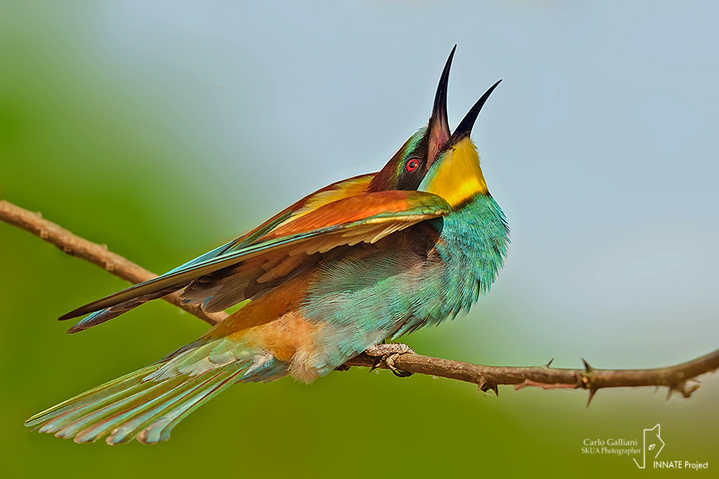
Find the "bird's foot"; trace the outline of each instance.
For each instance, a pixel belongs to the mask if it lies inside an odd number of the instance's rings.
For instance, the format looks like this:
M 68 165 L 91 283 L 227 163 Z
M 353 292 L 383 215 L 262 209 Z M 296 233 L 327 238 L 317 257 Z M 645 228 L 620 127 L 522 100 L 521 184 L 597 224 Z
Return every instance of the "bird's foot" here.
M 396 377 L 408 377 L 412 375 L 411 372 L 399 370 L 395 365 L 395 361 L 400 355 L 407 354 L 415 354 L 415 351 L 405 344 L 401 343 L 383 343 L 379 344 L 375 344 L 367 348 L 365 351 L 367 355 L 378 358 L 377 363 L 370 369 L 373 370 L 380 366 L 383 361 Z

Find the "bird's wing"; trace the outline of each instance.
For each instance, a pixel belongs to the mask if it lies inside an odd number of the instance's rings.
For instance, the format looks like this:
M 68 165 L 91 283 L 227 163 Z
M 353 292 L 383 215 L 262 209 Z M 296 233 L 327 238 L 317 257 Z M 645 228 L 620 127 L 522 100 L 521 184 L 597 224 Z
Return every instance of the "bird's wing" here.
M 314 192 L 286 208 L 247 233 L 229 242 L 169 271 L 160 277 L 179 271 L 184 270 L 218 256 L 239 250 L 258 241 L 278 227 L 294 220 L 322 206 L 341 199 L 365 193 L 375 173 L 358 176 L 336 182 Z
M 337 182 L 316 191 L 296 202 L 247 233 L 163 274 L 158 278 L 163 278 L 179 271 L 183 271 L 222 255 L 237 251 L 255 243 L 275 228 L 302 216 L 326 204 L 348 197 L 365 193 L 376 173 L 357 176 Z M 110 320 L 149 301 L 157 299 L 189 285 L 185 284 L 137 296 L 104 309 L 97 310 L 67 332 L 73 333 Z M 213 290 L 208 292 L 208 288 L 222 289 L 217 297 L 229 298 L 231 296 L 238 297 L 237 290 L 242 290 L 242 279 L 228 283 L 227 274 L 220 273 L 195 283 L 193 287 L 186 290 L 186 302 L 201 302 L 210 301 L 215 295 Z M 86 313 L 77 314 L 73 311 L 61 317 L 61 320 L 79 316 Z M 210 305 L 216 311 L 224 309 L 221 304 Z M 229 289 L 235 289 L 235 295 L 221 294 Z M 256 270 L 265 265 L 265 261 L 257 260 L 258 264 Z M 232 304 L 242 301 L 244 296 Z M 223 304 L 232 300 L 226 299 Z
M 336 182 L 316 191 L 293 204 L 244 235 L 223 246 L 224 250 L 220 253 L 226 253 L 239 250 L 258 241 L 278 227 L 283 225 L 309 213 L 327 204 L 346 198 L 366 193 L 370 183 L 376 173 L 357 176 Z M 192 262 L 203 258 L 204 254 Z M 175 269 L 182 268 L 187 265 L 183 265 Z
M 422 221 L 443 216 L 450 211 L 449 205 L 440 196 L 416 191 L 383 191 L 361 194 L 327 203 L 277 224 L 250 244 L 228 247 L 224 252 L 199 258 L 156 278 L 138 284 L 72 311 L 59 319 L 64 320 L 98 311 L 71 328 L 70 332 L 80 331 L 105 321 L 101 316 L 103 310 L 135 302 L 144 298 L 153 298 L 186 287 L 201 297 L 215 299 L 222 288 L 228 288 L 220 297 L 231 298 L 234 303 L 258 294 L 257 288 L 275 287 L 302 265 L 313 265 L 319 260 L 318 256 L 340 245 L 354 245 L 361 242 L 374 243 L 390 234 Z M 237 290 L 236 284 L 257 286 L 251 291 Z

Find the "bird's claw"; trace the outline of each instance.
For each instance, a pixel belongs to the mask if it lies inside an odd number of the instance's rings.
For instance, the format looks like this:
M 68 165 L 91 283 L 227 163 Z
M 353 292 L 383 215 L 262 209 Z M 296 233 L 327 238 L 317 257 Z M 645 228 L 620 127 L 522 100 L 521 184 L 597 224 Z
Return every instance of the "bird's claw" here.
M 378 358 L 377 361 L 370 370 L 371 371 L 381 366 L 383 362 L 392 372 L 396 377 L 410 377 L 413 373 L 401 370 L 396 367 L 395 364 L 396 359 L 401 355 L 406 354 L 415 354 L 415 351 L 405 344 L 401 343 L 383 343 L 370 346 L 364 351 L 367 355 Z

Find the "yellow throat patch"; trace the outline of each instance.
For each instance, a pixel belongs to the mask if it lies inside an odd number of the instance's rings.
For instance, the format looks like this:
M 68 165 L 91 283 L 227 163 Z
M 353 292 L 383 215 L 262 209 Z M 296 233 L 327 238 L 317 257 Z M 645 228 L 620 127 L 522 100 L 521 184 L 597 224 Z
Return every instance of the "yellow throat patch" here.
M 480 166 L 478 154 L 472 141 L 468 137 L 463 139 L 451 149 L 445 152 L 435 161 L 439 163 L 434 165 L 420 186 L 419 190 L 435 194 L 443 198 L 453 209 L 479 193 L 488 195 L 488 189 Z

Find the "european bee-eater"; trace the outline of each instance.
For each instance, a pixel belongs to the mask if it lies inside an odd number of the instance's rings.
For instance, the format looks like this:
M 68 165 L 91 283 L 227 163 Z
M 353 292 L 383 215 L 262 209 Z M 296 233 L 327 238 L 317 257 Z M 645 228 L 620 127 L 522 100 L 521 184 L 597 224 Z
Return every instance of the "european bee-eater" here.
M 133 286 L 64 315 L 61 320 L 92 313 L 68 331 L 79 331 L 109 320 L 145 302 L 181 289 L 187 301 L 200 302 L 206 311 L 220 311 L 245 300 L 251 300 L 199 338 L 153 364 L 81 394 L 30 418 L 25 425 L 81 443 L 105 437 L 110 445 L 135 439 L 148 444 L 168 439 L 173 428 L 192 411 L 236 382 L 272 381 L 289 375 L 306 383 L 328 373 L 365 350 L 377 355 L 404 351 L 382 343 L 467 310 L 490 287 L 503 263 L 509 242 L 506 218 L 489 192 L 469 133 L 482 107 L 498 82 L 489 89 L 469 111 L 453 133 L 449 129 L 446 111 L 446 90 L 454 48 L 442 73 L 428 126 L 415 133 L 379 172 L 339 181 L 302 199 L 243 236 L 151 280 Z

